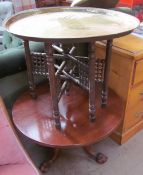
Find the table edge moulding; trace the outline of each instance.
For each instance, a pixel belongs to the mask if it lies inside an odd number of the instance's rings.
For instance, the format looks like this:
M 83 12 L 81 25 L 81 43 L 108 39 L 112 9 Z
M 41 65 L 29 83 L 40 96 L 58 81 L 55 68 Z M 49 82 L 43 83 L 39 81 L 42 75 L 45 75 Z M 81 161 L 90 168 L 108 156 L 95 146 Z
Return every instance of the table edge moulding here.
M 94 8 L 86 8 L 80 7 L 76 8 L 62 7 L 54 7 L 50 8 L 45 8 L 30 10 L 16 14 L 5 22 L 5 26 L 8 31 L 18 37 L 24 40 L 25 52 L 30 93 L 26 92 L 16 99 L 13 109 L 13 120 L 18 129 L 25 135 L 40 144 L 58 149 L 62 147 L 69 147 L 80 146 L 94 159 L 99 163 L 104 163 L 108 158 L 102 154 L 95 155 L 92 151 L 90 145 L 99 141 L 116 129 L 121 121 L 122 105 L 122 100 L 115 94 L 110 91 L 108 93 L 108 83 L 111 57 L 112 43 L 113 39 L 119 37 L 129 34 L 139 25 L 138 19 L 134 17 L 117 11 Z M 101 60 L 95 57 L 95 42 L 101 40 L 106 40 L 105 58 Z M 82 43 L 84 42 L 88 42 L 88 57 L 79 56 L 74 54 L 75 48 L 74 43 Z M 45 53 L 39 53 L 31 52 L 29 46 L 29 41 L 44 42 Z M 35 84 L 35 77 L 40 75 L 46 76 L 49 81 L 49 88 L 45 85 L 38 87 Z M 65 49 L 64 46 L 67 42 L 71 44 L 71 48 Z M 53 159 L 55 159 L 58 151 L 56 151 Z M 40 21 L 40 25 L 37 23 L 38 17 Z M 31 135 L 33 129 L 34 134 Z
M 46 42 L 47 40 L 53 42 L 65 42 L 63 43 L 76 42 L 84 42 L 104 40 L 112 39 L 126 35 L 130 33 L 139 25 L 139 21 L 136 17 L 120 12 L 112 10 L 87 7 L 89 8 L 83 7 L 51 7 L 47 8 L 40 8 L 29 10 L 24 11 L 17 14 L 13 16 L 8 20 L 5 23 L 5 28 L 11 33 L 24 40 L 29 40 L 41 42 Z M 56 35 L 50 33 L 49 35 L 47 35 L 46 30 L 42 30 L 43 25 L 41 28 L 40 27 L 37 23 L 36 19 L 39 17 L 39 21 L 41 19 L 42 15 L 47 14 L 54 13 L 59 13 L 63 14 L 67 12 L 72 14 L 68 16 L 68 17 L 72 25 L 68 24 L 67 24 L 66 28 L 61 33 L 57 31 Z M 87 19 L 86 21 L 82 21 L 82 26 L 78 25 L 78 21 L 81 20 L 86 17 L 90 20 L 91 16 L 82 16 L 83 12 L 84 13 L 88 15 L 93 15 L 92 18 L 97 17 L 92 14 L 102 15 L 101 18 L 103 17 L 102 21 L 103 21 L 102 23 L 99 23 L 99 28 L 104 33 L 95 33 L 95 27 L 97 26 L 90 26 L 91 20 L 88 24 Z M 109 29 L 108 30 L 110 31 L 105 31 L 104 32 L 102 24 L 105 21 L 104 20 L 108 20 L 109 24 L 108 25 Z M 31 25 L 29 24 L 28 24 L 28 20 L 34 20 L 34 17 L 35 19 L 34 24 L 33 22 L 28 30 L 27 31 L 25 26 L 20 24 L 24 21 L 25 25 Z M 72 23 L 72 16 L 73 14 L 75 19 L 76 17 L 77 13 L 81 13 L 79 18 L 76 24 Z M 41 32 L 37 33 L 33 33 L 33 25 L 37 25 L 34 27 L 38 27 L 37 30 L 41 29 Z M 66 22 L 67 23 L 66 16 L 60 17 L 65 19 L 62 21 L 64 26 Z M 58 15 L 59 14 L 55 15 L 53 19 L 57 22 L 59 22 L 58 19 Z M 104 15 L 109 15 L 107 16 L 111 19 L 110 20 L 104 19 Z M 23 34 L 23 32 L 19 26 L 24 27 L 23 29 L 25 29 L 25 34 Z M 69 30 L 74 33 L 67 33 L 66 35 L 66 29 Z M 125 28 L 120 26 L 120 29 L 119 26 L 123 22 L 125 26 Z M 82 32 L 76 33 L 76 32 L 80 31 L 80 29 L 84 31 L 82 36 Z M 57 24 L 56 27 L 61 27 L 61 26 Z M 113 17 L 113 21 L 109 21 L 112 19 Z M 120 21 L 114 21 L 118 19 Z M 49 23 L 50 26 L 53 23 Z M 120 20 L 119 19 L 120 19 L 120 18 L 125 20 Z M 50 34 L 53 36 L 51 38 Z M 109 26 L 112 24 L 112 27 Z M 92 33 L 93 28 L 94 32 Z M 116 30 L 118 31 L 114 31 L 114 29 Z M 49 29 L 52 30 L 53 28 Z M 87 33 L 90 32 L 90 34 Z M 75 11 L 75 16 L 74 14 Z M 113 22 L 115 23 L 114 25 Z M 84 25 L 86 24 L 87 26 Z

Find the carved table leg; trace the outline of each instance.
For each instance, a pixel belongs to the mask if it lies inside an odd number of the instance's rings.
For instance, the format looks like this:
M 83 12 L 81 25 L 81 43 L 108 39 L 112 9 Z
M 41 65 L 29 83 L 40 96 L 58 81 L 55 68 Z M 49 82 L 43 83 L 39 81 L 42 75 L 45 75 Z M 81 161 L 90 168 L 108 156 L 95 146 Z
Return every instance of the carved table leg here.
M 28 81 L 29 85 L 30 93 L 32 97 L 32 98 L 36 98 L 37 96 L 35 90 L 35 85 L 33 72 L 32 67 L 32 61 L 30 53 L 29 42 L 30 41 L 24 41 L 25 55 L 26 62 L 27 68 Z
M 47 70 L 49 74 L 48 79 L 49 77 L 50 89 L 51 97 L 52 101 L 53 111 L 53 116 L 55 121 L 55 125 L 57 129 L 61 129 L 60 116 L 58 104 L 58 99 L 57 88 L 56 90 L 57 86 L 57 82 L 55 74 L 54 60 L 53 56 L 53 52 L 52 43 L 45 43 L 45 50 L 47 57 Z
M 106 46 L 106 51 L 105 62 L 104 77 L 102 91 L 101 98 L 101 102 L 102 100 L 101 105 L 102 107 L 106 107 L 107 103 L 108 91 L 108 80 L 109 74 L 110 64 L 111 58 L 112 44 L 112 40 L 108 40 Z
M 95 106 L 95 72 L 94 74 L 95 66 L 96 59 L 95 56 L 95 42 L 91 42 L 90 44 L 89 42 L 89 117 L 90 121 L 94 121 L 96 117 L 95 116 L 96 107 Z
M 85 146 L 84 148 L 83 146 L 84 151 L 88 154 L 90 158 L 96 161 L 97 163 L 102 164 L 103 164 L 107 161 L 108 157 L 102 153 L 98 153 L 96 154 L 94 150 L 93 150 L 91 146 Z
M 40 166 L 40 168 L 39 168 L 42 173 L 48 172 L 47 171 L 48 169 L 53 162 L 57 159 L 59 155 L 60 149 L 56 148 L 55 147 L 54 152 L 52 158 L 48 161 L 44 161 Z

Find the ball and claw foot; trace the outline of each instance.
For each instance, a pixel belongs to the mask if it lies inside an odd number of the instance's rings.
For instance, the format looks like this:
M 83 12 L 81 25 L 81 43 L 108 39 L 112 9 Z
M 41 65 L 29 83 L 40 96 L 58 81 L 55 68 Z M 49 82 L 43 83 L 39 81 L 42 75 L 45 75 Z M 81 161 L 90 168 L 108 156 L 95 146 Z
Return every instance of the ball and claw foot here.
M 46 162 L 41 163 L 40 167 L 39 168 L 42 173 L 46 173 L 47 172 L 49 167 L 50 167 L 51 163 L 44 161 Z
M 88 156 L 92 159 L 94 160 L 99 164 L 104 164 L 106 161 L 107 163 L 108 157 L 102 153 L 97 153 L 96 155 L 96 153 L 91 146 L 86 146 L 84 147 L 83 148 L 83 149 Z
M 107 162 L 108 158 L 107 156 L 101 153 L 97 153 L 95 157 L 95 161 L 99 164 L 103 164 Z
M 48 161 L 46 161 L 42 162 L 39 168 L 42 173 L 46 173 L 51 165 L 51 164 L 55 162 L 55 161 L 58 157 L 60 152 L 60 149 L 56 148 L 55 147 L 54 152 L 51 159 Z

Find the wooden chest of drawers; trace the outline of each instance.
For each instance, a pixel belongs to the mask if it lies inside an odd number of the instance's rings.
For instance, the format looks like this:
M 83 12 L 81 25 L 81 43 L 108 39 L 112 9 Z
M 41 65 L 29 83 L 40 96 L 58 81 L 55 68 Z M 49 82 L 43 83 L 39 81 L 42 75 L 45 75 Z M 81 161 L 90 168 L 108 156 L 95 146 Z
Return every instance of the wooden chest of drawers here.
M 111 88 L 124 100 L 124 104 L 123 121 L 119 128 L 113 133 L 111 137 L 117 142 L 117 143 L 122 144 L 128 140 L 130 138 L 136 133 L 143 128 L 143 39 L 140 38 L 132 35 L 129 35 L 124 37 L 116 39 L 113 44 L 112 55 L 110 71 L 109 86 Z M 104 57 L 105 50 L 105 46 L 104 43 L 97 43 L 96 48 L 97 57 L 102 58 Z

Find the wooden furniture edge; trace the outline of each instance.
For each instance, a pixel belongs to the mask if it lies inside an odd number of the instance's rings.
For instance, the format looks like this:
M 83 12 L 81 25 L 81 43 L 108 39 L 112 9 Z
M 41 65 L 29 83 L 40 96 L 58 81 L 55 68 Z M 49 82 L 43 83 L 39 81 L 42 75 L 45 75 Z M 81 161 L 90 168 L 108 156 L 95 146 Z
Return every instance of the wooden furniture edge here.
M 113 132 L 110 137 L 120 145 L 124 144 L 126 142 L 133 136 L 139 132 L 141 129 L 142 131 L 143 125 L 143 121 L 142 121 L 140 122 L 139 122 L 134 126 L 124 133 L 123 136 L 119 135 L 121 134 L 117 132 Z
M 5 115 L 4 117 L 5 117 L 8 123 L 8 124 L 12 131 L 15 137 L 16 141 L 19 146 L 19 147 L 23 153 L 23 154 L 27 160 L 29 164 L 33 167 L 33 170 L 34 168 L 36 173 L 37 171 L 37 175 L 41 175 L 40 171 L 36 167 L 34 164 L 34 163 L 28 154 L 26 150 L 18 137 L 16 133 L 16 131 L 12 123 L 12 121 L 11 121 L 5 105 L 3 100 L 1 96 L 0 97 L 0 107 L 3 111 Z

